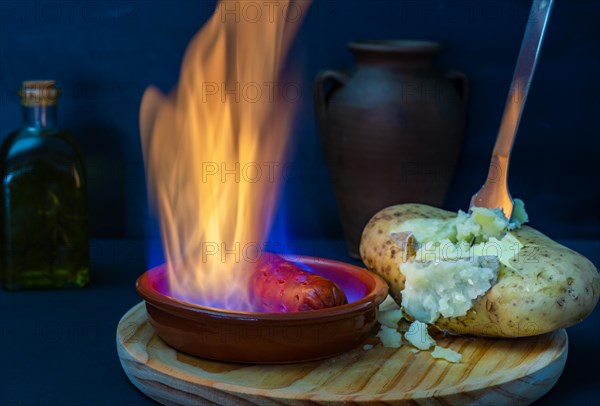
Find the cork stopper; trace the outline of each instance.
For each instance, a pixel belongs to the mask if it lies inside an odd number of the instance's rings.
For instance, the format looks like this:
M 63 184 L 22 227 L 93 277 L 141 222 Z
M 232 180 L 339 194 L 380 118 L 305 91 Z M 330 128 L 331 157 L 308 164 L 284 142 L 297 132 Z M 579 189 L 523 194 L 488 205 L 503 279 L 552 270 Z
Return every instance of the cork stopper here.
M 56 82 L 53 80 L 31 80 L 22 82 L 22 86 L 19 92 L 21 99 L 21 104 L 24 106 L 49 106 L 56 105 L 58 101 L 59 90 L 56 86 Z

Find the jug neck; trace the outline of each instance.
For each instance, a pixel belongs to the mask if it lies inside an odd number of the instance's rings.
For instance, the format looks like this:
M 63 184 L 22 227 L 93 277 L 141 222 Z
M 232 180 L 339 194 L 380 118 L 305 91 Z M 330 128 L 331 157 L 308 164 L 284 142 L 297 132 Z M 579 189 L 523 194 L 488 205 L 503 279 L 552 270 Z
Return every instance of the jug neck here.
M 350 43 L 348 46 L 356 58 L 358 67 L 374 66 L 395 69 L 402 69 L 415 70 L 430 69 L 432 66 L 433 59 L 441 49 L 441 45 L 439 43 L 424 41 L 394 40 L 382 40 L 378 41 L 359 41 Z

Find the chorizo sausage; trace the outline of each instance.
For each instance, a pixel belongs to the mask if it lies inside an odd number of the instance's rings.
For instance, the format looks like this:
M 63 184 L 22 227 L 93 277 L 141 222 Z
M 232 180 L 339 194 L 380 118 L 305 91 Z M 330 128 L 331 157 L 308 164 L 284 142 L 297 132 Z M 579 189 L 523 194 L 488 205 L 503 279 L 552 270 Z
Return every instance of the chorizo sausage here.
M 280 256 L 273 254 L 266 254 L 257 262 L 250 279 L 250 290 L 252 294 L 252 300 L 255 311 L 281 313 L 307 311 L 333 307 L 347 303 L 347 299 L 343 290 L 334 282 L 326 278 L 304 270 L 294 263 L 285 260 Z

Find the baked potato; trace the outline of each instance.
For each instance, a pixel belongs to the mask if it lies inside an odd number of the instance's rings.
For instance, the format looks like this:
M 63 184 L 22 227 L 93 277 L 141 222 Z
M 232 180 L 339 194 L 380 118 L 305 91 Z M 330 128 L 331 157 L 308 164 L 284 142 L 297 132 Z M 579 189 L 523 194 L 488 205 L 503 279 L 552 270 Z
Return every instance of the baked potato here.
M 540 232 L 527 225 L 508 232 L 522 244 L 519 254 L 512 257 L 507 265 L 501 264 L 491 285 L 484 293 L 473 300 L 469 310 L 463 315 L 455 317 L 440 317 L 430 323 L 440 329 L 451 333 L 498 337 L 517 337 L 537 335 L 570 326 L 581 321 L 592 312 L 599 298 L 600 280 L 597 269 L 588 259 L 568 248 L 559 244 Z M 402 292 L 405 288 L 405 275 L 402 268 L 413 262 L 420 244 L 412 233 L 403 226 L 408 220 L 421 218 L 438 219 L 449 219 L 456 217 L 456 213 L 421 204 L 402 204 L 387 208 L 377 213 L 369 222 L 363 232 L 360 247 L 361 257 L 368 269 L 380 275 L 389 285 L 391 295 L 398 304 L 402 304 Z M 415 318 L 407 313 L 407 319 Z

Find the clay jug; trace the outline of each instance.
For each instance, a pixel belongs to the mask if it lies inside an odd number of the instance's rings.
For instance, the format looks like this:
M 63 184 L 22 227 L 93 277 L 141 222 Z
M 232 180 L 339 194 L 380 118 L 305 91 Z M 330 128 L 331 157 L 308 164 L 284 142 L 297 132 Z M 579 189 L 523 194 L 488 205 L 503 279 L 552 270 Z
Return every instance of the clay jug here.
M 381 40 L 349 43 L 349 48 L 356 58 L 357 66 L 352 72 L 329 70 L 321 72 L 315 80 L 313 91 L 321 142 L 332 180 L 339 212 L 350 256 L 359 259 L 359 244 L 363 228 L 371 217 L 382 208 L 395 204 L 410 202 L 441 206 L 450 184 L 463 140 L 465 121 L 467 90 L 467 79 L 462 73 L 440 71 L 434 67 L 433 60 L 442 47 L 438 43 L 421 41 Z

